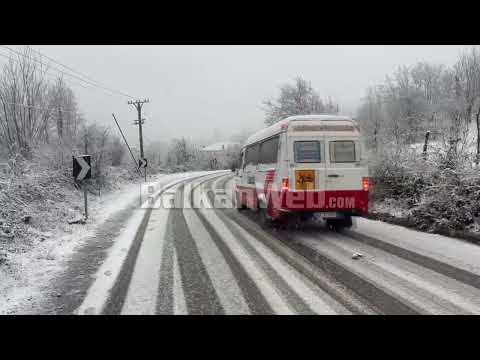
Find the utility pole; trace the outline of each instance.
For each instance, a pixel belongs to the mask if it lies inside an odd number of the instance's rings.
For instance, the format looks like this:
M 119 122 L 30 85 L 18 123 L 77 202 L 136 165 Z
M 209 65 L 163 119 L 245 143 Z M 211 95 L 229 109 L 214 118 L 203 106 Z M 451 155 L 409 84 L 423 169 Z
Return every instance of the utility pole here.
M 149 102 L 148 98 L 143 100 L 129 101 L 128 104 L 133 105 L 137 110 L 138 116 L 138 120 L 136 120 L 134 124 L 139 126 L 139 134 L 140 152 L 140 156 L 142 160 L 144 159 L 143 140 L 142 126 L 144 119 L 142 119 L 141 113 L 142 107 L 144 103 L 148 103 Z M 146 183 L 146 171 L 147 171 L 146 167 L 144 167 L 144 171 L 145 181 Z

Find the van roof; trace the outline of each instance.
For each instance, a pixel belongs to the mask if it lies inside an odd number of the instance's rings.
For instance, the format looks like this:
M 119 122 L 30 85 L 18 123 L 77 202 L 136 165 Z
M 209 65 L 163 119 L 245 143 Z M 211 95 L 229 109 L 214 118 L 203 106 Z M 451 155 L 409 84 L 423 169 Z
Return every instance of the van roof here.
M 228 150 L 228 148 L 234 147 L 238 146 L 239 147 L 242 145 L 240 143 L 232 142 L 219 142 L 204 147 L 199 150 L 202 151 L 219 151 Z
M 243 146 L 248 145 L 277 134 L 281 132 L 284 125 L 288 125 L 293 121 L 347 121 L 356 124 L 356 121 L 350 117 L 331 114 L 313 115 L 297 115 L 288 117 L 275 123 L 270 126 L 259 131 L 252 135 L 248 138 Z

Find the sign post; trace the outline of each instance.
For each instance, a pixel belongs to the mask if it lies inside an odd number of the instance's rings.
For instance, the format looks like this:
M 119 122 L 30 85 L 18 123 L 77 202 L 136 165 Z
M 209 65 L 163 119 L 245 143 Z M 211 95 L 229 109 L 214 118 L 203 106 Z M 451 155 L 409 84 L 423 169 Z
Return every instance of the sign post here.
M 147 159 L 145 158 L 140 158 L 138 161 L 138 168 L 144 167 L 145 183 L 146 181 L 146 173 L 147 163 Z
M 84 203 L 85 215 L 85 219 L 88 219 L 88 210 L 87 195 L 87 191 L 85 186 L 84 189 Z
M 76 181 L 80 181 L 91 178 L 91 155 L 80 155 L 78 156 L 73 156 L 73 176 Z M 87 194 L 87 190 L 85 184 L 83 184 L 84 192 L 85 219 L 89 218 L 88 217 L 88 209 Z

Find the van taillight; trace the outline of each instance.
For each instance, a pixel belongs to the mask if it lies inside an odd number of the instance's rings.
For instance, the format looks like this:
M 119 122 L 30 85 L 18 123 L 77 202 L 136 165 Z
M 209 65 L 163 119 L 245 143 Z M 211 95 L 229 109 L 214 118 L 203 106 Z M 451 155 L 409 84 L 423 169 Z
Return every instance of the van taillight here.
M 363 177 L 362 180 L 362 186 L 364 191 L 369 191 L 371 187 L 372 184 L 371 179 L 370 177 Z
M 283 191 L 287 191 L 290 190 L 289 185 L 289 179 L 287 178 L 283 178 L 282 183 L 282 189 Z

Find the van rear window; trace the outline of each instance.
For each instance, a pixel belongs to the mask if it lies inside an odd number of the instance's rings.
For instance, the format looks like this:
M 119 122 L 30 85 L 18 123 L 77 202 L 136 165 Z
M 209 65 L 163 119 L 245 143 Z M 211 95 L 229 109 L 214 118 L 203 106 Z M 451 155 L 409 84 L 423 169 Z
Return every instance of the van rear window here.
M 321 162 L 321 149 L 319 141 L 294 141 L 294 150 L 295 162 L 300 163 L 310 163 Z
M 335 162 L 339 163 L 344 162 L 355 162 L 355 145 L 354 141 L 331 141 L 330 144 L 330 162 Z

